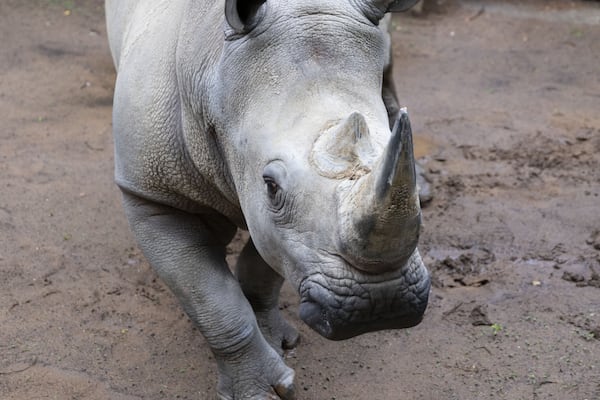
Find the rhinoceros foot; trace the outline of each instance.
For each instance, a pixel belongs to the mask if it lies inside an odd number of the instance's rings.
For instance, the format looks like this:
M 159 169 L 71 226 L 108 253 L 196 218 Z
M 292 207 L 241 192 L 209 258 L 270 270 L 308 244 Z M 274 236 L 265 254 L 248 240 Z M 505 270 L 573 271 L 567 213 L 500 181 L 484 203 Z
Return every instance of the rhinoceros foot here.
M 294 382 L 294 371 L 286 366 L 282 358 L 266 342 L 260 333 L 254 335 L 253 339 L 248 345 L 237 352 L 229 355 L 217 355 L 217 361 L 219 369 L 218 400 L 248 399 L 261 400 L 267 399 L 290 400 L 296 399 L 296 392 Z

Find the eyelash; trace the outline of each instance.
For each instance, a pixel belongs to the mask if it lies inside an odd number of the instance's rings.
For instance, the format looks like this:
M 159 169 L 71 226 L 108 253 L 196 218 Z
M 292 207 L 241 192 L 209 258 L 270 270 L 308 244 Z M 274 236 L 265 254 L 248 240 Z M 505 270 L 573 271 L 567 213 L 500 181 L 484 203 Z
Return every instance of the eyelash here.
M 284 206 L 286 197 L 281 188 L 273 179 L 268 177 L 263 177 L 264 181 L 267 187 L 267 193 L 269 197 L 270 201 L 270 205 L 269 209 L 276 214 L 280 214 Z
M 273 198 L 277 193 L 280 189 L 276 182 L 274 180 L 267 178 L 265 178 L 265 183 L 267 186 L 269 197 Z

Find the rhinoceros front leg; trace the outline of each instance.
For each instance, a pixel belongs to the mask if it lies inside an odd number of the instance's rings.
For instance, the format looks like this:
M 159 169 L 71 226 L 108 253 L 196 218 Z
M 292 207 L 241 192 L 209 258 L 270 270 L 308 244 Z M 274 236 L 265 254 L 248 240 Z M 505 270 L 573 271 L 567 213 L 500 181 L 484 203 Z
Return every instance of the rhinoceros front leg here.
M 144 254 L 163 280 L 177 297 L 188 315 L 199 328 L 212 350 L 218 363 L 219 380 L 218 391 L 219 398 L 223 400 L 242 399 L 294 399 L 293 371 L 285 365 L 282 359 L 264 338 L 258 326 L 250 305 L 243 294 L 238 282 L 229 269 L 225 260 L 225 247 L 235 232 L 235 227 L 227 220 L 218 214 L 206 215 L 189 214 L 124 192 L 124 206 L 131 227 Z
M 251 238 L 246 244 L 240 255 L 236 268 L 236 274 L 245 295 L 254 310 L 259 327 L 267 340 L 279 354 L 283 354 L 283 350 L 294 348 L 299 340 L 299 333 L 282 316 L 279 307 L 279 295 L 284 279 L 269 266 L 257 252 Z

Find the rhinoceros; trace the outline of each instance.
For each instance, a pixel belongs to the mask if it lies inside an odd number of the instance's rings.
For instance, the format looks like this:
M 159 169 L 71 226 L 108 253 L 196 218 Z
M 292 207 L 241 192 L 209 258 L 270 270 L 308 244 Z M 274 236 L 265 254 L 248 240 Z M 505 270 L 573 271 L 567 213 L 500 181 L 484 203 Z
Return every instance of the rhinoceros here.
M 286 366 L 281 354 L 298 343 L 298 332 L 281 316 L 277 300 L 285 278 L 298 290 L 300 300 L 299 317 L 323 337 L 338 341 L 371 331 L 411 327 L 422 321 L 430 289 L 429 276 L 417 249 L 421 220 L 410 124 L 406 110 L 399 107 L 391 74 L 389 12 L 407 10 L 416 0 L 106 0 L 108 37 L 117 75 L 114 99 L 115 180 L 122 193 L 126 217 L 142 252 L 207 341 L 217 361 L 219 399 L 295 398 L 293 370 Z M 226 248 L 239 227 L 250 233 L 233 273 L 225 261 Z

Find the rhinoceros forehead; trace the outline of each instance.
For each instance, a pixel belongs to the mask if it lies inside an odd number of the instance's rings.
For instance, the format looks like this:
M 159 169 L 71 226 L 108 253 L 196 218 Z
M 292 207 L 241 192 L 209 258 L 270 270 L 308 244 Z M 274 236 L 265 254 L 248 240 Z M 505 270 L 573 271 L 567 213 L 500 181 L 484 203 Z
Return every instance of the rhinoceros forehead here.
M 268 5 L 273 10 L 279 13 L 285 13 L 293 16 L 317 14 L 329 15 L 341 17 L 366 18 L 364 14 L 364 7 L 361 0 L 297 0 L 293 1 L 287 0 L 270 0 Z
M 358 7 L 352 5 L 353 1 L 345 0 L 312 0 L 286 1 L 270 1 L 265 3 L 266 10 L 265 15 L 261 21 L 255 28 L 242 38 L 233 42 L 241 43 L 253 52 L 262 48 L 268 51 L 259 55 L 253 54 L 257 62 L 263 61 L 276 62 L 280 60 L 265 58 L 270 50 L 276 49 L 282 45 L 285 54 L 296 61 L 301 61 L 300 57 L 307 57 L 306 51 L 310 51 L 309 56 L 316 57 L 337 56 L 341 51 L 353 49 L 351 53 L 355 56 L 364 51 L 376 46 L 378 27 L 370 21 Z

